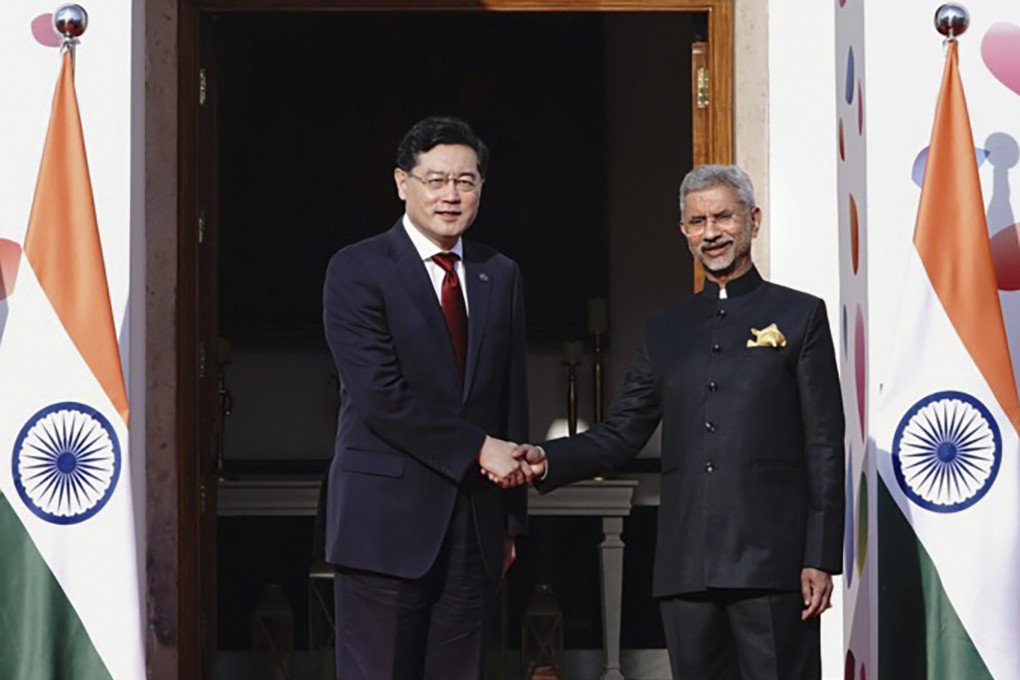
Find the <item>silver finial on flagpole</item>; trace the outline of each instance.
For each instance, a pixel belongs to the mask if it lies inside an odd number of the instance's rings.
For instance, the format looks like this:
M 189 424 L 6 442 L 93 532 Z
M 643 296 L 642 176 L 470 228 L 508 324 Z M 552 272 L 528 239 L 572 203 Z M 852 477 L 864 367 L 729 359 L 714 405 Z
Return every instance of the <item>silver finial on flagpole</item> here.
M 88 22 L 88 15 L 84 8 L 79 5 L 73 4 L 62 6 L 55 11 L 53 15 L 53 23 L 54 27 L 66 40 L 79 38 L 85 32 Z
M 63 36 L 63 41 L 61 51 L 70 50 L 72 61 L 72 67 L 75 60 L 75 48 L 78 43 L 78 39 L 86 30 L 88 23 L 88 14 L 82 6 L 74 4 L 60 6 L 53 14 L 53 26 L 58 33 Z
M 78 38 L 85 32 L 88 22 L 88 15 L 84 8 L 75 4 L 60 6 L 53 14 L 53 26 L 58 33 L 63 36 L 63 49 L 71 48 L 78 43 Z
M 954 40 L 966 31 L 969 25 L 969 14 L 964 6 L 956 4 L 943 4 L 936 11 L 934 19 L 935 26 L 938 32 L 946 37 L 947 41 Z

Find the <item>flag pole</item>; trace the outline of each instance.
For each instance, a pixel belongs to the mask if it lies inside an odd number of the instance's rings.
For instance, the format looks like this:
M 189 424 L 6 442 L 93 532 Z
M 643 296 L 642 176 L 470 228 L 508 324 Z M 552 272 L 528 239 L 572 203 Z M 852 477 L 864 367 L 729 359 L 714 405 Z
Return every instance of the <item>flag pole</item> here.
M 85 32 L 88 24 L 88 14 L 82 6 L 73 3 L 59 7 L 53 14 L 53 24 L 55 31 L 64 37 L 61 48 L 61 53 L 67 51 L 71 53 L 72 71 L 75 63 L 76 46 L 79 42 L 78 38 Z

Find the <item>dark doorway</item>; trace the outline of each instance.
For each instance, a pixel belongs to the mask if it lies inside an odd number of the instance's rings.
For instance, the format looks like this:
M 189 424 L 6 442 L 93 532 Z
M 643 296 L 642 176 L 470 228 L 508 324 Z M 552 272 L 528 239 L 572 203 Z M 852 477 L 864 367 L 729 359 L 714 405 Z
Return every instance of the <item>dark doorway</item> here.
M 234 474 L 314 477 L 328 465 L 333 405 L 320 396 L 336 389 L 320 371 L 329 362 L 320 327 L 321 286 L 325 263 L 337 248 L 388 228 L 402 213 L 392 181 L 393 156 L 401 133 L 425 114 L 452 114 L 469 120 L 493 153 L 479 219 L 469 235 L 520 261 L 525 276 L 531 352 L 547 362 L 563 342 L 587 335 L 587 301 L 596 295 L 617 301 L 616 320 L 626 320 L 618 345 L 631 347 L 631 323 L 688 287 L 693 275 L 675 235 L 675 187 L 692 160 L 727 162 L 732 148 L 730 112 L 732 15 L 728 0 L 649 2 L 649 7 L 683 11 L 587 12 L 540 6 L 523 11 L 310 11 L 323 3 L 298 1 L 192 0 L 182 18 L 181 242 L 206 245 L 180 252 L 179 332 L 181 523 L 208 522 L 205 507 L 216 508 L 214 486 L 191 487 L 190 461 L 199 459 L 198 476 L 209 480 L 218 427 L 194 393 L 215 393 L 216 366 L 231 360 L 235 437 L 228 426 L 218 452 Z M 181 533 L 181 669 L 198 669 L 200 648 L 204 677 L 210 677 L 217 635 L 231 649 L 243 646 L 252 606 L 261 584 L 281 581 L 296 603 L 295 622 L 303 620 L 301 594 L 311 550 L 287 549 L 299 566 L 245 547 L 245 535 L 270 546 L 290 545 L 312 532 L 313 517 L 257 525 L 258 518 L 222 521 L 212 552 Z M 712 38 L 719 47 L 704 63 L 719 68 L 718 80 L 704 81 L 718 107 L 712 116 L 693 116 L 691 43 Z M 568 647 L 599 645 L 597 601 L 568 624 Z M 642 623 L 658 618 L 628 596 L 627 647 L 661 643 Z M 304 421 L 259 407 L 242 427 L 236 417 L 269 394 L 308 417 Z M 231 579 L 219 618 L 205 581 L 215 582 L 219 552 L 219 582 Z M 593 565 L 587 560 L 568 573 L 594 585 Z M 318 393 L 286 382 L 315 372 Z M 287 534 L 279 541 L 266 534 L 269 525 Z M 269 6 L 305 12 L 247 11 Z M 187 92 L 198 92 L 206 107 L 190 102 Z M 648 565 L 625 567 L 640 574 Z M 508 0 L 505 9 L 525 9 Z
M 414 13 L 242 14 L 221 16 L 214 24 L 220 140 L 220 333 L 234 341 L 296 336 L 320 339 L 320 290 L 326 261 L 337 248 L 387 229 L 402 212 L 392 181 L 396 143 L 413 123 L 426 115 L 443 114 L 465 117 L 489 145 L 492 155 L 479 218 L 469 235 L 519 260 L 525 277 L 530 340 L 535 343 L 562 342 L 584 332 L 587 299 L 608 294 L 606 80 L 605 24 L 614 20 L 607 14 Z M 683 43 L 691 21 L 683 14 L 666 15 Z M 676 64 L 678 87 L 685 64 Z
M 470 235 L 521 262 L 526 288 L 530 346 L 537 352 L 586 335 L 588 299 L 610 296 L 610 203 L 641 202 L 650 184 L 666 206 L 654 229 L 669 230 L 674 214 L 672 194 L 691 157 L 690 47 L 698 24 L 690 14 L 413 13 L 396 14 L 230 14 L 213 21 L 219 163 L 219 334 L 230 342 L 229 384 L 235 408 L 226 425 L 226 460 L 232 471 L 249 474 L 320 474 L 329 460 L 335 407 L 324 391 L 330 366 L 321 330 L 321 287 L 326 263 L 335 249 L 387 229 L 402 212 L 391 178 L 396 145 L 405 130 L 426 114 L 452 114 L 469 120 L 493 152 L 479 218 Z M 312 520 L 260 518 L 220 520 L 219 648 L 240 651 L 248 647 L 251 612 L 265 583 L 281 583 L 295 606 L 294 621 L 306 620 L 304 589 L 312 550 L 288 550 L 288 559 L 257 559 L 270 546 L 292 545 L 295 536 L 309 536 Z M 597 649 L 601 643 L 596 560 L 597 535 L 585 543 L 590 550 L 555 556 L 569 578 L 562 579 L 568 649 Z M 662 647 L 657 614 L 647 591 L 628 597 L 628 643 L 649 648 Z M 519 615 L 546 558 L 523 549 L 524 562 L 512 573 L 509 595 L 510 645 L 515 645 Z M 657 71 L 618 46 L 624 28 L 651 41 L 667 35 L 673 41 Z M 620 129 L 620 112 L 651 85 L 660 91 L 651 108 L 621 116 L 632 127 L 648 120 L 658 144 L 636 149 L 622 140 L 648 138 L 634 129 Z M 550 532 L 575 536 L 583 523 L 536 522 L 549 545 Z M 617 229 L 638 238 L 652 225 L 627 223 Z M 294 646 L 307 649 L 303 627 L 295 627 Z M 635 525 L 631 536 L 653 536 Z M 629 570 L 642 577 L 646 563 Z

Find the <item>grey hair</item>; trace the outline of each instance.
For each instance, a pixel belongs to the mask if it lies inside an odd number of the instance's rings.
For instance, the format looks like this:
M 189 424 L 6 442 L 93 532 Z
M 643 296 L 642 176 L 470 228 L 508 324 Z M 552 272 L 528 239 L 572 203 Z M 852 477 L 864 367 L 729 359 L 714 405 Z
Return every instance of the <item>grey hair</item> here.
M 753 185 L 749 175 L 737 165 L 725 165 L 707 164 L 694 167 L 684 178 L 679 188 L 679 205 L 681 222 L 684 218 L 684 211 L 685 201 L 688 194 L 712 188 L 721 185 L 730 187 L 736 191 L 738 200 L 745 209 L 750 210 L 756 206 Z

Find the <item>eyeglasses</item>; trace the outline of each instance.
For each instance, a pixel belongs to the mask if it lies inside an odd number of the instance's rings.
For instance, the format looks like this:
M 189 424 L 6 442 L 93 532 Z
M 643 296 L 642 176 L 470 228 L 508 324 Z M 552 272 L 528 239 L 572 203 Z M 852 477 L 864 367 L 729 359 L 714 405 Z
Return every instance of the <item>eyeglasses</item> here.
M 469 194 L 474 193 L 479 190 L 484 180 L 480 178 L 470 175 L 462 175 L 456 176 L 452 174 L 446 175 L 429 175 L 425 177 L 420 177 L 410 172 L 406 172 L 407 175 L 420 182 L 431 192 L 438 192 L 442 190 L 452 181 L 458 192 Z
M 710 215 L 696 215 L 681 223 L 684 232 L 690 235 L 698 235 L 704 232 L 707 226 L 710 221 L 715 224 L 718 228 L 727 229 L 739 223 L 741 218 L 741 213 L 726 210 Z

